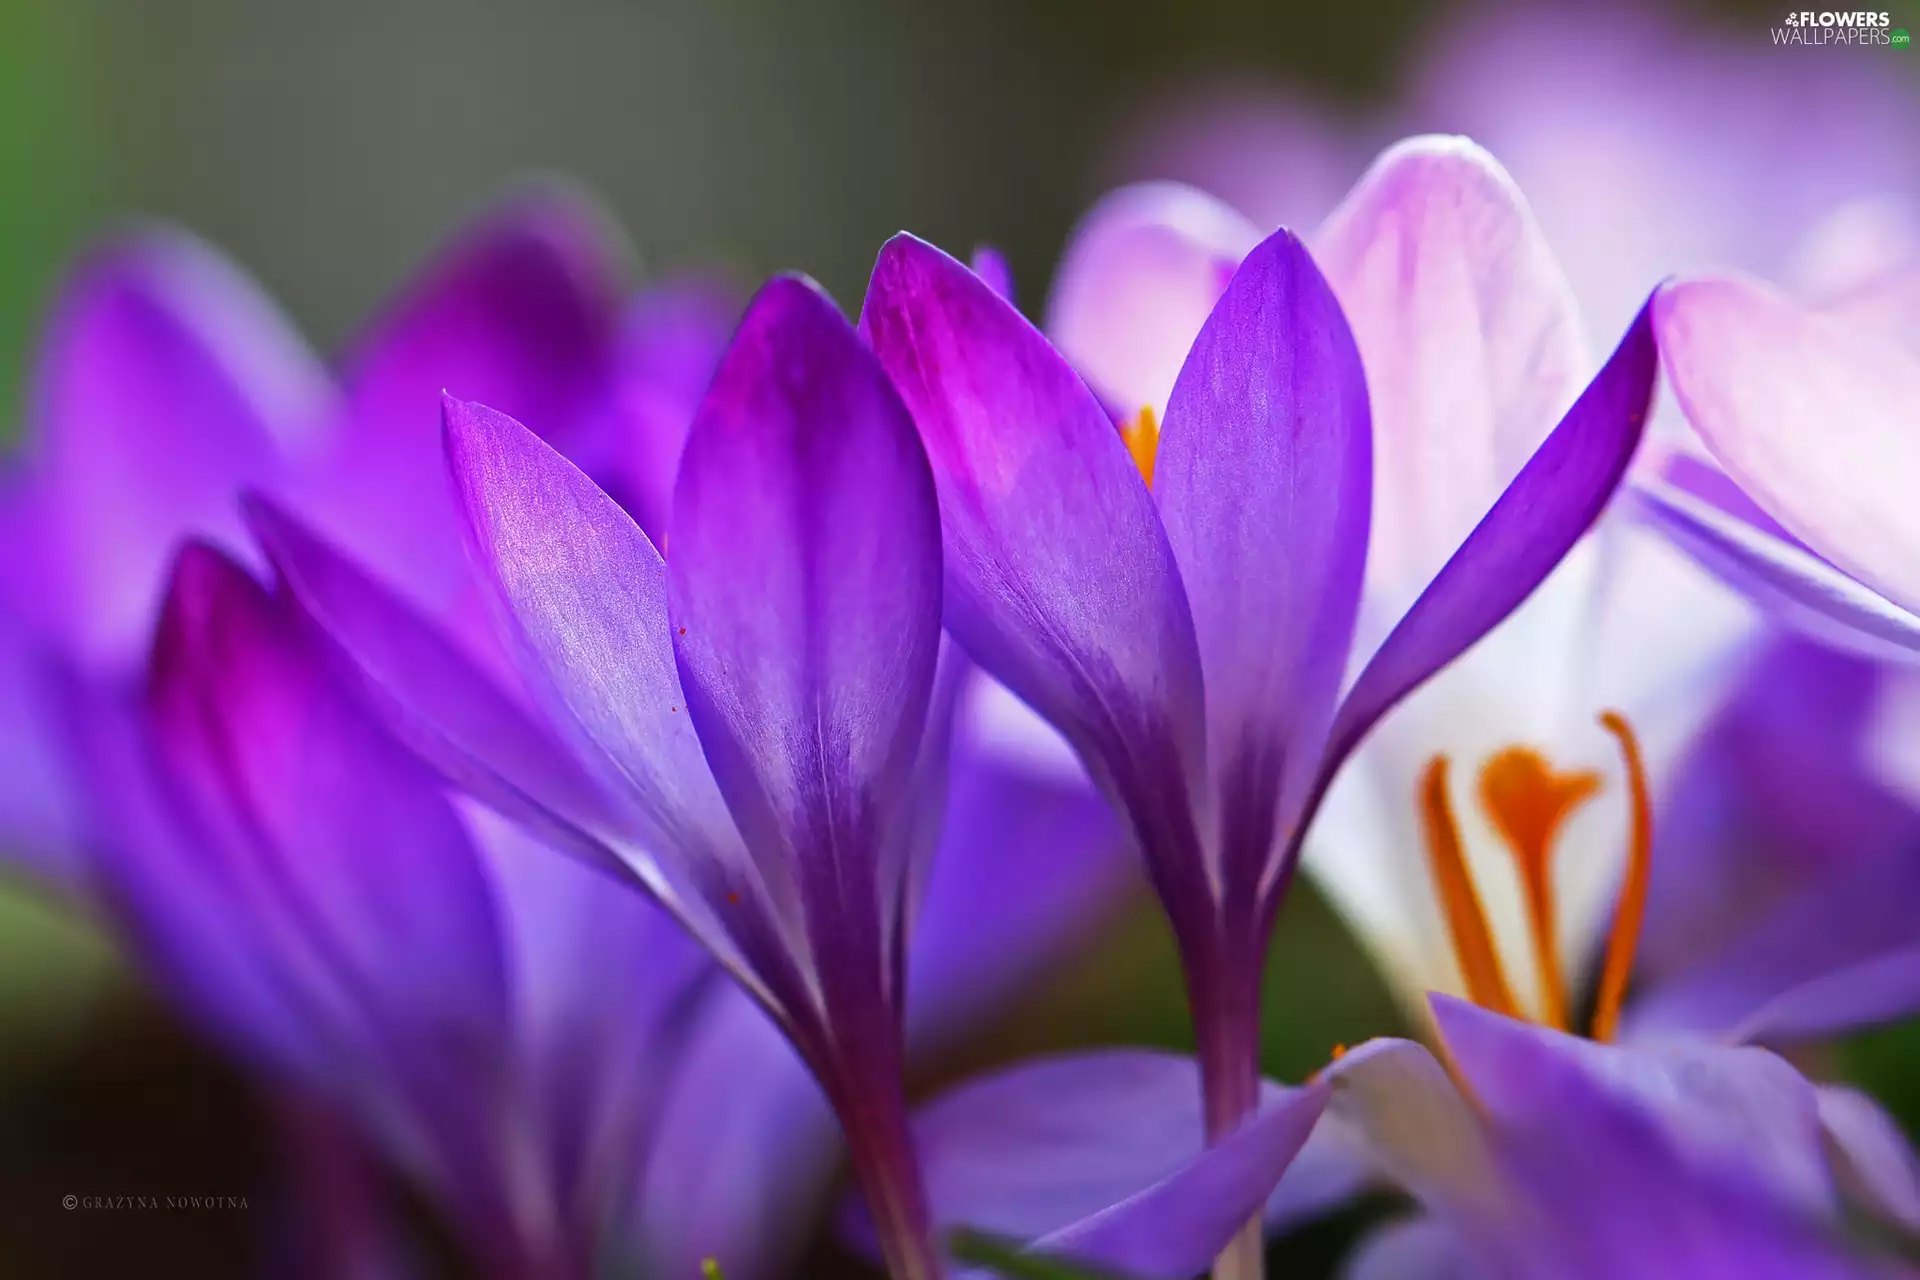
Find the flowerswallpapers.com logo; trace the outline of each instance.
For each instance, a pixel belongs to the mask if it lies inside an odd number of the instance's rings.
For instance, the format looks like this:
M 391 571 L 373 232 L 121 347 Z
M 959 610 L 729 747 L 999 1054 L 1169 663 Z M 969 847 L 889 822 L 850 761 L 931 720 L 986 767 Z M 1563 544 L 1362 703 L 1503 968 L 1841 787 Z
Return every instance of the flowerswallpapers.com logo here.
M 1827 46 L 1832 45 L 1908 48 L 1910 41 L 1906 30 L 1893 30 L 1890 13 L 1885 11 L 1795 11 L 1787 14 L 1783 24 L 1772 29 L 1773 44 L 1781 45 Z

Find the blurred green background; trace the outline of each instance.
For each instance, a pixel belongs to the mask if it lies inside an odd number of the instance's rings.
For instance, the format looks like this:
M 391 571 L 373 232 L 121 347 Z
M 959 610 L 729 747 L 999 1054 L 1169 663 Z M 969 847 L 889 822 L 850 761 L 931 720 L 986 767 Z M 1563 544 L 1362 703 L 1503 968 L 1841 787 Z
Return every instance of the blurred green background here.
M 1347 6 L 1250 0 L 812 0 L 570 0 L 566 3 L 340 0 L 325 6 L 234 0 L 0 0 L 0 431 L 14 431 L 37 321 L 66 263 L 87 238 L 125 216 L 158 215 L 197 229 L 254 271 L 322 349 L 334 349 L 455 223 L 517 174 L 568 173 L 608 199 L 650 270 L 721 265 L 746 281 L 778 267 L 810 271 L 846 302 L 857 298 L 877 245 L 901 227 L 957 249 L 988 241 L 1007 251 L 1025 298 L 1038 300 L 1071 221 L 1116 173 L 1119 138 L 1157 102 L 1202 79 L 1289 85 L 1355 114 L 1390 95 L 1407 61 L 1451 10 L 1407 0 Z M 271 1169 L 271 1108 L 176 1025 L 87 926 L 19 888 L 0 890 L 0 1276 L 292 1274 L 263 1255 L 276 1200 L 293 1194 Z M 947 1074 L 1044 1048 L 1091 1042 L 1184 1044 L 1187 1024 L 1165 927 L 1141 904 Z M 1273 1074 L 1296 1080 L 1325 1062 L 1331 1046 L 1401 1029 L 1393 1005 L 1348 936 L 1309 891 L 1294 892 L 1271 964 L 1266 1058 Z M 162 1182 L 170 1188 L 251 1189 L 258 1211 L 232 1218 L 78 1220 L 56 1208 L 61 1194 L 130 1192 Z M 1920 1122 L 1920 1031 L 1908 1026 L 1840 1049 L 1834 1059 Z M 1320 1275 L 1374 1205 L 1276 1246 L 1287 1276 Z M 1702 20 L 1745 26 L 1774 21 L 1771 3 L 1703 7 Z

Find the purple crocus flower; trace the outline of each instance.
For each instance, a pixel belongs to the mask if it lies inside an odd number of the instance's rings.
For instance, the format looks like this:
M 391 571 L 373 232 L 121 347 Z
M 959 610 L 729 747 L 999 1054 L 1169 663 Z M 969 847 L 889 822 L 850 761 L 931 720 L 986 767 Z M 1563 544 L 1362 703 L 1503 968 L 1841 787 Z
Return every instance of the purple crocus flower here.
M 1588 391 L 1413 595 L 1342 697 L 1357 624 L 1375 468 L 1366 379 L 1341 306 L 1300 241 L 1284 231 L 1256 245 L 1238 265 L 1194 342 L 1157 426 L 1150 406 L 1123 436 L 1075 372 L 1031 326 L 961 265 L 911 238 L 898 238 L 881 254 L 861 323 L 915 415 L 940 487 L 946 540 L 947 626 L 973 658 L 1061 729 L 1127 820 L 1181 947 L 1200 1046 L 1209 1132 L 1223 1134 L 1255 1103 L 1258 984 L 1268 933 L 1309 824 L 1338 767 L 1382 714 L 1500 621 L 1540 583 L 1600 513 L 1637 443 L 1655 368 L 1650 326 L 1643 315 Z M 1384 159 L 1375 185 L 1384 229 L 1397 207 L 1412 220 L 1491 180 L 1472 149 L 1444 142 L 1412 144 Z M 1257 1235 L 1237 1249 L 1230 1274 L 1258 1267 Z M 1380 456 L 1419 446 L 1416 438 L 1381 437 Z
M 1738 29 L 1696 22 L 1668 5 L 1502 5 L 1478 7 L 1434 26 L 1434 41 L 1417 53 L 1396 100 L 1361 120 L 1340 119 L 1323 104 L 1301 102 L 1289 92 L 1203 86 L 1145 116 L 1137 136 L 1123 140 L 1118 179 L 1177 179 L 1221 196 L 1262 226 L 1309 224 L 1323 216 L 1382 140 L 1412 132 L 1465 133 L 1499 156 L 1525 191 L 1588 319 L 1600 333 L 1624 326 L 1663 277 L 1709 265 L 1738 268 L 1807 289 L 1845 288 L 1861 237 L 1900 236 L 1913 222 L 1920 170 L 1909 150 L 1883 144 L 1920 121 L 1920 99 L 1896 58 L 1835 59 L 1775 45 L 1768 30 L 1780 15 Z
M 1663 290 L 1656 307 L 1671 382 L 1685 414 L 1719 465 L 1669 468 L 1663 481 L 1638 488 L 1641 506 L 1683 549 L 1786 622 L 1828 643 L 1877 655 L 1908 654 L 1920 646 L 1913 550 L 1920 544 L 1899 478 L 1916 472 L 1901 405 L 1903 392 L 1920 385 L 1920 366 L 1882 326 L 1804 308 L 1764 285 L 1732 277 L 1681 282 Z M 1847 1005 L 1889 1016 L 1912 1009 L 1920 998 L 1920 947 L 1908 940 L 1839 982 Z
M 364 714 L 291 600 L 270 594 L 223 553 L 196 541 L 178 555 L 142 693 L 130 709 L 94 702 L 76 717 L 77 759 L 101 814 L 91 849 L 96 890 L 170 991 L 203 1026 L 247 1061 L 351 1116 L 380 1151 L 440 1200 L 492 1274 L 523 1276 L 581 1275 L 613 1227 L 671 1065 L 676 1026 L 711 969 L 662 914 L 625 895 L 606 893 L 591 872 L 516 848 L 497 820 L 459 814 L 433 775 Z
M 132 680 L 155 613 L 170 548 L 191 531 L 244 555 L 248 544 L 233 498 L 244 484 L 281 490 L 436 611 L 459 611 L 466 572 L 450 492 L 437 463 L 438 392 L 449 386 L 492 397 L 577 444 L 595 429 L 613 367 L 628 368 L 616 335 L 620 253 L 594 212 L 566 193 L 540 191 L 504 202 L 459 238 L 356 345 L 337 383 L 258 288 L 215 251 L 179 232 L 148 228 L 118 237 L 89 255 L 66 286 L 49 322 L 33 377 L 25 446 L 0 483 L 0 523 L 15 548 L 34 548 L 0 562 L 0 681 L 8 689 L 0 735 L 10 765 L 0 797 L 6 847 L 53 880 L 72 882 L 85 809 L 58 749 L 60 730 L 47 693 L 50 667 L 63 667 L 103 690 Z
M 1605 789 L 1612 752 L 1593 724 L 1601 706 L 1622 706 L 1639 729 L 1653 774 L 1660 780 L 1736 667 L 1726 660 L 1752 624 L 1738 601 L 1630 520 L 1610 519 L 1572 550 L 1525 604 L 1377 726 L 1337 777 L 1310 832 L 1304 866 L 1355 929 L 1415 1018 L 1425 1017 L 1427 991 L 1467 989 L 1424 863 L 1420 797 L 1428 764 L 1441 753 L 1472 771 L 1443 789 L 1466 819 L 1461 852 L 1481 886 L 1493 932 L 1511 957 L 1516 996 L 1531 1009 L 1561 1009 L 1579 988 L 1620 872 L 1618 824 L 1589 800 Z M 1500 495 L 1592 366 L 1573 294 L 1524 201 L 1493 160 L 1460 141 L 1427 140 L 1391 150 L 1328 219 L 1315 241 L 1367 367 L 1376 435 L 1403 447 L 1375 452 L 1375 500 L 1359 618 L 1359 649 L 1369 651 L 1402 616 L 1448 553 Z M 1180 363 L 1235 263 L 1260 233 L 1235 211 L 1194 189 L 1154 183 L 1109 195 L 1082 221 L 1064 258 L 1047 324 L 1061 350 L 1109 402 L 1162 408 Z

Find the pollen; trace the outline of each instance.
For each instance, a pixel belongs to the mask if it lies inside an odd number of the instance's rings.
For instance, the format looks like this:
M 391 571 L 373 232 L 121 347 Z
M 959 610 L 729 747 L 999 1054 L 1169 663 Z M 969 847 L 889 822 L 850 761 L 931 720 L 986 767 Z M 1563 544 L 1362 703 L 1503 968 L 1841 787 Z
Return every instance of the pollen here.
M 1137 468 L 1148 487 L 1152 486 L 1160 429 L 1159 423 L 1152 405 L 1144 406 L 1131 418 L 1121 424 L 1120 433 Z
M 1555 1029 L 1566 1030 L 1569 1025 L 1567 993 L 1559 955 L 1552 855 L 1563 824 L 1601 789 L 1601 775 L 1591 770 L 1557 773 L 1539 753 L 1528 747 L 1509 747 L 1485 761 L 1479 779 L 1479 796 L 1483 809 L 1514 857 L 1524 894 L 1535 961 L 1540 980 L 1544 1021 Z

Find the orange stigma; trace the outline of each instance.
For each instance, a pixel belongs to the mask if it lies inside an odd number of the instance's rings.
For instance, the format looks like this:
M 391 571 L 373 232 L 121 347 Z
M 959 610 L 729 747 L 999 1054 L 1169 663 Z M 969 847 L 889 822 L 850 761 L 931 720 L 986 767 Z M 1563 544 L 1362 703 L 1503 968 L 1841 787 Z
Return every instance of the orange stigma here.
M 1149 405 L 1142 406 L 1138 413 L 1120 425 L 1120 433 L 1137 468 L 1148 487 L 1152 486 L 1160 429 L 1154 409 Z
M 1568 999 L 1560 963 L 1551 856 L 1561 828 L 1568 818 L 1599 791 L 1602 777 L 1594 771 L 1556 772 L 1537 751 L 1516 745 L 1497 753 L 1484 764 L 1479 778 L 1481 804 L 1513 856 L 1519 871 L 1528 913 L 1532 945 L 1541 986 L 1542 1010 L 1546 1024 L 1561 1031 L 1569 1028 Z
M 1447 792 L 1448 758 L 1441 754 L 1433 758 L 1423 775 L 1420 791 L 1422 822 L 1431 869 L 1469 998 L 1483 1008 L 1515 1018 L 1521 1016 L 1502 969 L 1490 926 L 1466 861 L 1457 822 Z
M 1615 1034 L 1641 929 L 1650 879 L 1652 835 L 1652 804 L 1641 751 L 1633 730 L 1622 716 L 1609 710 L 1600 717 L 1600 724 L 1618 740 L 1631 791 L 1632 823 L 1626 871 L 1607 945 L 1591 1035 L 1595 1041 L 1609 1041 Z

